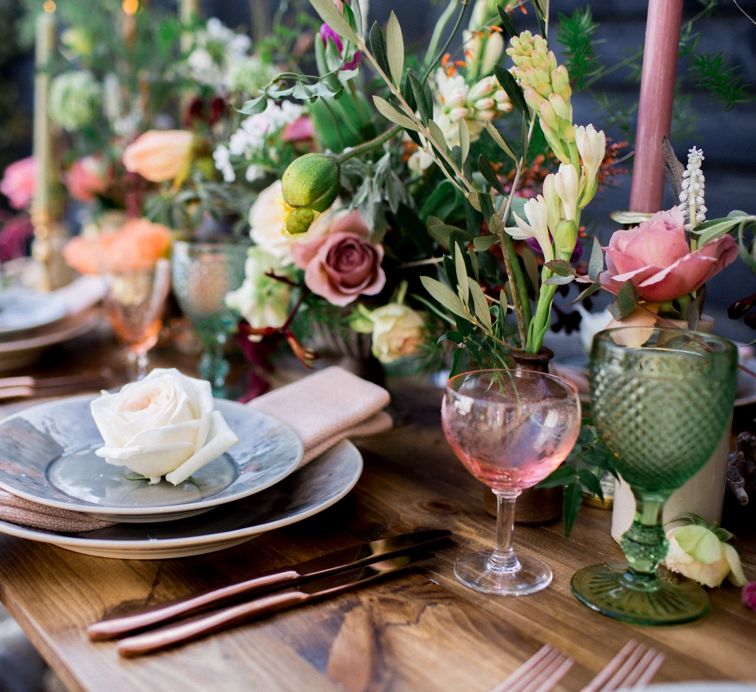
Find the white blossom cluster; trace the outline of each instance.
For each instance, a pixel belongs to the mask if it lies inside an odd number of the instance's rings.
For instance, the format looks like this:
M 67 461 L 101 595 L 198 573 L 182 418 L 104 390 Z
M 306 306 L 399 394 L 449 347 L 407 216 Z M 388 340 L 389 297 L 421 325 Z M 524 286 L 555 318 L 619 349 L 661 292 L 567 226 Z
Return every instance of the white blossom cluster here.
M 248 60 L 248 53 L 251 47 L 251 40 L 248 36 L 237 33 L 225 26 L 216 18 L 210 18 L 207 23 L 205 29 L 197 32 L 195 44 L 187 60 L 190 77 L 199 83 L 218 88 L 224 88 L 228 83 L 229 74 L 233 74 L 237 69 L 237 65 Z
M 302 106 L 286 100 L 279 105 L 270 100 L 265 110 L 242 121 L 239 128 L 231 136 L 227 145 L 220 145 L 213 151 L 213 157 L 216 168 L 221 172 L 226 182 L 235 182 L 236 172 L 233 165 L 234 161 L 250 162 L 245 171 L 245 178 L 251 182 L 265 175 L 265 169 L 257 162 L 266 160 L 276 164 L 279 156 L 278 146 L 270 143 L 270 138 L 298 119 L 303 113 Z
M 689 231 L 694 227 L 705 221 L 707 210 L 705 203 L 705 179 L 701 167 L 704 157 L 702 149 L 694 147 L 689 150 L 687 167 L 683 174 L 681 184 L 681 191 L 679 199 L 687 222 L 684 227 Z

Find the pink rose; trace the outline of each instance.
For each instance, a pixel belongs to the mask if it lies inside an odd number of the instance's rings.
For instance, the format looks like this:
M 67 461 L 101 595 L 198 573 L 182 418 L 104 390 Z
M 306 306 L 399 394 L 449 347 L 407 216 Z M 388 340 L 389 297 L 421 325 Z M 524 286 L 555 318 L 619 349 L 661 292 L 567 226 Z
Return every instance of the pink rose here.
M 756 582 L 752 581 L 744 584 L 742 591 L 742 603 L 756 612 Z
M 36 185 L 36 165 L 33 157 L 27 157 L 11 164 L 6 168 L 0 186 L 0 190 L 8 199 L 12 207 L 19 209 L 28 207 L 33 198 Z
M 85 203 L 92 203 L 100 193 L 104 192 L 107 187 L 107 182 L 105 166 L 99 157 L 88 156 L 76 160 L 65 175 L 64 180 L 70 195 L 75 199 Z
M 310 116 L 302 115 L 294 121 L 288 124 L 284 129 L 282 139 L 286 142 L 298 142 L 314 139 L 314 128 Z
M 611 237 L 609 245 L 605 250 L 607 270 L 601 274 L 600 281 L 603 287 L 615 294 L 626 281 L 631 281 L 641 298 L 653 302 L 663 302 L 675 299 L 694 291 L 736 259 L 738 254 L 737 244 L 731 236 L 727 235 L 705 245 L 695 251 L 690 250 L 685 234 L 683 216 L 678 208 L 669 211 L 659 212 L 636 228 L 616 231 Z
M 358 234 L 347 232 L 338 232 L 327 235 L 314 256 L 307 265 L 305 271 L 305 283 L 312 292 L 323 297 L 333 305 L 346 306 L 362 295 L 375 295 L 381 291 L 386 281 L 385 273 L 381 267 L 384 252 L 382 245 L 373 245 Z
M 311 226 L 307 234 L 307 240 L 295 242 L 292 247 L 292 257 L 295 264 L 302 269 L 306 269 L 311 260 L 315 257 L 328 235 L 336 233 L 348 233 L 357 235 L 366 240 L 370 237 L 370 229 L 358 210 L 347 211 L 341 210 L 333 214 L 329 211 L 318 216 Z

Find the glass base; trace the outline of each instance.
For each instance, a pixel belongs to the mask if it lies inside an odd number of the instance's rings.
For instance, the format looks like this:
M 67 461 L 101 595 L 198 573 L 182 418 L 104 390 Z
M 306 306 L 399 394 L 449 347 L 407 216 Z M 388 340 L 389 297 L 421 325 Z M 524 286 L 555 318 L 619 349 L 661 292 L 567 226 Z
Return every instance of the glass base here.
M 607 616 L 630 623 L 648 625 L 670 625 L 693 621 L 707 613 L 710 607 L 710 599 L 704 589 L 690 580 L 677 584 L 665 579 L 657 579 L 649 584 L 635 584 L 629 579 L 627 565 L 594 565 L 582 569 L 573 576 L 571 584 L 572 590 L 577 599 L 590 608 Z
M 484 593 L 498 595 L 519 596 L 531 594 L 545 589 L 552 580 L 552 571 L 543 561 L 526 557 L 517 559 L 518 567 L 512 570 L 499 570 L 489 568 L 490 552 L 482 552 L 466 556 L 457 561 L 454 569 L 455 575 L 460 582 L 471 589 Z

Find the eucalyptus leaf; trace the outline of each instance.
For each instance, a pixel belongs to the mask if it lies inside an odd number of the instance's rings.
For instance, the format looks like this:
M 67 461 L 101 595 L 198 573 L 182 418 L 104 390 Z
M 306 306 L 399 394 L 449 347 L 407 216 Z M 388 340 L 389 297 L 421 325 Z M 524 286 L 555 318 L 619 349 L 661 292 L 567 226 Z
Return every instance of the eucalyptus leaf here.
M 401 83 L 404 64 L 404 42 L 401 27 L 395 14 L 392 10 L 387 24 L 386 35 L 386 41 L 387 55 L 390 73 L 395 85 L 399 86 Z
M 557 285 L 555 286 L 566 285 L 572 283 L 575 279 L 575 277 L 571 275 L 560 275 L 556 274 L 546 279 L 544 282 L 545 285 Z
M 537 488 L 549 488 L 562 486 L 567 484 L 574 483 L 577 478 L 577 470 L 571 465 L 565 464 L 556 469 L 546 478 L 537 484 Z
M 613 317 L 617 320 L 621 320 L 627 317 L 638 308 L 638 296 L 635 288 L 631 282 L 627 280 L 620 288 L 613 303 L 608 308 Z
M 564 260 L 553 260 L 545 263 L 545 266 L 549 268 L 554 274 L 563 277 L 569 276 L 570 277 L 574 276 L 575 272 L 574 268 L 569 263 Z
M 601 290 L 601 285 L 598 283 L 594 283 L 589 286 L 580 292 L 580 293 L 570 304 L 576 304 L 582 301 L 586 298 Z

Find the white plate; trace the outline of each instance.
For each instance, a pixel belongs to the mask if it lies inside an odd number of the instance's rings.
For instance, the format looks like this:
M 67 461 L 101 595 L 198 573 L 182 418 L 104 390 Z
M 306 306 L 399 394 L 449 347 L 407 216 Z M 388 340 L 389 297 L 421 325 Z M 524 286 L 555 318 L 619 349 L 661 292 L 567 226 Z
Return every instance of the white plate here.
M 129 480 L 131 473 L 125 467 L 108 464 L 93 452 L 104 444 L 90 412 L 91 394 L 56 401 L 28 408 L 0 422 L 0 486 L 13 494 L 47 506 L 86 513 L 107 520 L 121 522 L 154 522 L 180 519 L 259 492 L 280 481 L 296 469 L 304 455 L 302 441 L 291 427 L 268 415 L 237 402 L 217 399 L 215 405 L 240 440 L 222 455 L 202 468 L 188 480 L 176 486 L 164 481 L 151 486 L 146 480 Z
M 67 315 L 66 303 L 54 294 L 46 294 L 23 287 L 14 286 L 0 290 L 0 338 L 4 338 L 17 333 L 50 325 Z
M 235 546 L 265 532 L 301 521 L 326 509 L 348 494 L 360 477 L 363 466 L 361 455 L 352 443 L 344 441 L 274 486 L 252 496 L 214 509 L 198 517 L 156 524 L 123 524 L 84 533 L 64 534 L 25 527 L 0 520 L 0 533 L 53 545 L 84 554 L 118 559 L 164 559 L 204 554 Z

